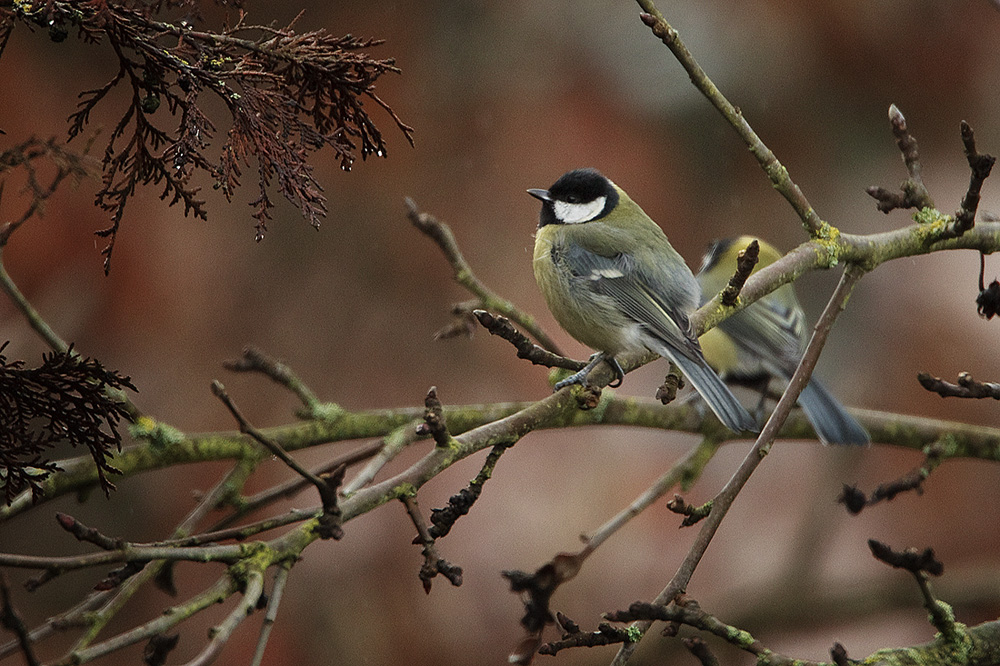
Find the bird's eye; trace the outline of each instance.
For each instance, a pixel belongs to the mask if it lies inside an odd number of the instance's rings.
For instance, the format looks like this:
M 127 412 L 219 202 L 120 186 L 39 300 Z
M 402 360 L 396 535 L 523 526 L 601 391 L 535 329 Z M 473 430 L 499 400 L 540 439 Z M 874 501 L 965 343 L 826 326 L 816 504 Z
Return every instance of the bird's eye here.
M 567 202 L 572 204 L 576 204 L 581 203 L 581 200 L 579 196 L 575 195 L 568 195 L 566 199 Z

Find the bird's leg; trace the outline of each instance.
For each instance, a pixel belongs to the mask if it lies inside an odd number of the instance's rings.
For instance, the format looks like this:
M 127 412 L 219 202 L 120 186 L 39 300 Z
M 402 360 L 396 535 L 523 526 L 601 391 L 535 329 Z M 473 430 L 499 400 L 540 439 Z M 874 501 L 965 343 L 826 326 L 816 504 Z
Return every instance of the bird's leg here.
M 624 378 L 625 372 L 615 357 L 604 356 L 604 359 L 611 368 L 615 375 L 615 379 L 607 385 L 612 388 L 617 388 L 621 386 Z
M 586 366 L 577 372 L 563 380 L 555 384 L 554 390 L 557 391 L 567 386 L 574 384 L 584 385 L 587 376 L 597 365 L 603 361 L 607 362 L 615 374 L 615 379 L 608 386 L 614 388 L 620 386 L 624 376 L 624 372 L 620 365 L 614 357 L 606 355 L 604 352 L 599 352 L 592 355 Z
M 583 385 L 587 376 L 591 370 L 599 364 L 603 359 L 603 353 L 600 352 L 592 354 L 589 361 L 585 367 L 561 381 L 557 382 L 554 387 L 554 390 L 557 391 L 567 386 L 575 384 Z

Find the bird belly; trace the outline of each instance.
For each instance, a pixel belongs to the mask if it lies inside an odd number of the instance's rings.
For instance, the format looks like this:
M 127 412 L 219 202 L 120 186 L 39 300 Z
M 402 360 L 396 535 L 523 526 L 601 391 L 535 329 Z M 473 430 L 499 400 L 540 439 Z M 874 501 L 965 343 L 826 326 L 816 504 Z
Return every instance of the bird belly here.
M 613 355 L 626 351 L 645 349 L 642 340 L 644 333 L 640 325 L 623 314 L 615 302 L 609 297 L 594 291 L 588 279 L 574 275 L 567 269 L 558 265 L 558 258 L 553 257 L 552 244 L 540 233 L 536 242 L 533 266 L 537 283 L 550 310 L 562 328 L 575 339 L 593 349 Z

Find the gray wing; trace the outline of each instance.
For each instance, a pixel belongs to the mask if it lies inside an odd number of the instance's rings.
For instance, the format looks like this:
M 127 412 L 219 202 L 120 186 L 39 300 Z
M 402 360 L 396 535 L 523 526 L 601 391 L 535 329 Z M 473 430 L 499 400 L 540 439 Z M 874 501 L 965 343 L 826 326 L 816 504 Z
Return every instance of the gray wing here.
M 745 310 L 725 320 L 719 325 L 722 330 L 731 336 L 736 343 L 747 350 L 750 354 L 763 362 L 775 362 L 779 365 L 769 370 L 774 374 L 788 378 L 797 365 L 804 347 L 805 324 L 803 311 L 799 308 L 789 307 L 774 298 L 766 297 L 751 305 Z
M 604 256 L 577 245 L 567 248 L 564 257 L 568 269 L 584 284 L 597 293 L 611 298 L 623 314 L 638 323 L 655 339 L 675 352 L 692 359 L 701 359 L 702 355 L 696 339 L 691 332 L 687 313 L 675 304 L 668 302 L 671 296 L 678 294 L 678 286 L 668 284 L 663 276 L 640 271 L 631 255 L 620 253 L 610 256 Z
M 709 366 L 693 334 L 684 307 L 693 307 L 696 284 L 690 274 L 680 276 L 676 283 L 666 282 L 666 275 L 655 276 L 639 271 L 632 256 L 623 254 L 607 257 L 575 245 L 566 252 L 565 263 L 575 277 L 595 292 L 611 299 L 625 316 L 641 325 L 649 337 L 644 342 L 651 350 L 674 361 L 702 396 L 721 422 L 735 432 L 759 430 L 756 423 L 718 376 Z M 683 281 L 690 276 L 691 290 Z M 680 307 L 672 303 L 671 298 L 680 301 Z

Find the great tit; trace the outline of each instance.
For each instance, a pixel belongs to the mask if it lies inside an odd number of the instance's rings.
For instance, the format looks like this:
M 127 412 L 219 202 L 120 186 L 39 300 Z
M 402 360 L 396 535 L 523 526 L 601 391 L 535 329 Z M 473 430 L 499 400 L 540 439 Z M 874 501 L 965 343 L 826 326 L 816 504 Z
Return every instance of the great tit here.
M 621 353 L 652 351 L 673 361 L 688 378 L 725 426 L 736 432 L 757 430 L 756 422 L 707 363 L 689 323 L 688 315 L 698 307 L 701 292 L 691 270 L 671 245 L 663 231 L 623 190 L 594 169 L 577 169 L 564 174 L 548 189 L 529 189 L 528 193 L 543 202 L 535 242 L 533 265 L 536 280 L 549 307 L 558 322 L 572 337 L 598 351 L 584 369 L 556 385 L 556 390 L 572 383 L 583 383 L 590 370 L 602 361 L 609 363 L 619 384 L 624 374 L 615 357 Z
M 773 376 L 787 383 L 798 364 L 808 340 L 804 313 L 796 297 L 793 286 L 789 282 L 724 321 L 701 337 L 702 347 L 709 364 L 729 381 L 766 388 Z M 800 394 L 798 402 L 823 444 L 865 445 L 870 442 L 869 434 L 822 385 L 814 376 Z M 745 236 L 715 242 L 705 256 L 697 278 L 702 288 L 702 301 L 709 300 L 725 287 L 735 268 L 737 256 L 755 238 Z M 773 263 L 782 256 L 776 248 L 759 239 L 759 259 L 754 271 Z

